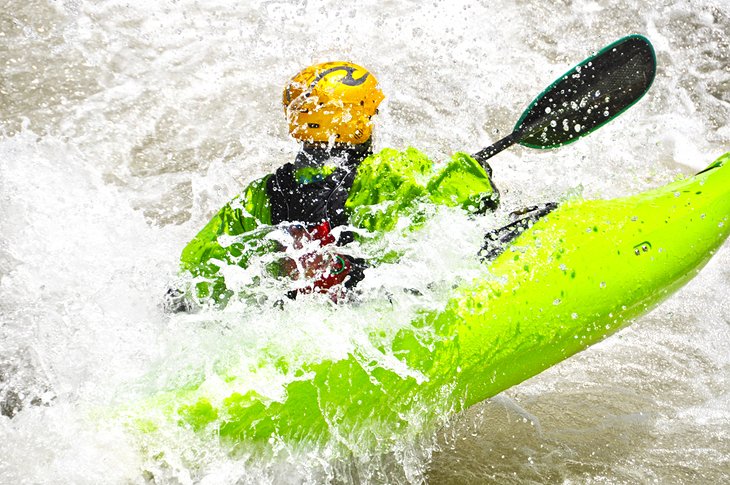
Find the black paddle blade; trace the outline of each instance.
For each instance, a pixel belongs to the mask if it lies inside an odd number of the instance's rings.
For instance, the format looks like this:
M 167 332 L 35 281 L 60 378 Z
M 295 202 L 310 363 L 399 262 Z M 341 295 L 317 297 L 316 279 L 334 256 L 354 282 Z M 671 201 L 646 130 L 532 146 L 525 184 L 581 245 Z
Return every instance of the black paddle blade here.
M 632 35 L 621 39 L 580 63 L 557 80 L 532 102 L 515 126 L 514 133 L 518 143 L 527 147 L 543 149 L 553 148 L 570 143 L 598 128 L 619 115 L 639 100 L 648 90 L 654 79 L 656 71 L 656 59 L 652 45 L 644 36 Z

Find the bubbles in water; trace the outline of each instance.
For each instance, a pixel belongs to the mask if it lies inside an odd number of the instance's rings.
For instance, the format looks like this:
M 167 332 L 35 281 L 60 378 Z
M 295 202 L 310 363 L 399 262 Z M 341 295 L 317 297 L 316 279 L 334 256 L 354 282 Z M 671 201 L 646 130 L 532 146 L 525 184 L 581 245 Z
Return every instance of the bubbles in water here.
M 457 275 L 478 277 L 478 265 L 464 256 L 464 246 L 480 246 L 483 221 L 450 216 L 427 228 L 423 241 L 396 238 L 386 242 L 407 253 L 403 265 L 369 269 L 365 299 L 351 308 L 313 299 L 279 308 L 244 301 L 226 313 L 209 308 L 193 315 L 165 316 L 158 306 L 183 245 L 247 182 L 292 159 L 295 151 L 279 106 L 281 84 L 306 63 L 344 57 L 373 68 L 388 97 L 378 118 L 376 148 L 416 146 L 438 161 L 454 150 L 472 150 L 480 136 L 511 125 L 522 104 L 539 92 L 545 73 L 558 74 L 609 38 L 635 29 L 636 18 L 651 20 L 671 49 L 657 45 L 664 77 L 641 102 L 621 116 L 624 125 L 608 126 L 568 147 L 535 155 L 519 149 L 501 154 L 507 163 L 494 166 L 506 211 L 544 199 L 558 200 L 580 180 L 590 197 L 614 196 L 660 184 L 677 162 L 687 174 L 727 148 L 727 131 L 719 130 L 729 114 L 721 101 L 722 43 L 729 26 L 722 15 L 705 19 L 717 2 L 662 6 L 647 1 L 594 11 L 574 2 L 559 19 L 549 16 L 551 6 L 538 2 L 472 5 L 466 16 L 459 6 L 383 3 L 351 8 L 326 0 L 316 12 L 299 5 L 238 3 L 224 6 L 181 0 L 174 7 L 147 2 L 9 2 L 2 40 L 8 58 L 0 138 L 0 300 L 3 349 L 0 377 L 27 362 L 29 367 L 0 380 L 0 395 L 15 395 L 24 403 L 15 418 L 2 417 L 0 483 L 70 483 L 205 483 L 328 482 L 447 483 L 463 481 L 581 481 L 674 481 L 701 467 L 705 481 L 720 482 L 729 440 L 723 386 L 727 357 L 723 319 L 727 313 L 727 250 L 722 249 L 696 282 L 619 337 L 592 349 L 474 409 L 452 422 L 456 443 L 435 454 L 432 437 L 407 437 L 390 456 L 338 457 L 329 447 L 320 453 L 292 453 L 280 463 L 263 460 L 246 462 L 199 441 L 180 427 L 161 437 L 160 459 L 145 461 L 141 448 L 153 449 L 148 439 L 89 418 L 119 402 L 132 402 L 189 375 L 213 376 L 217 367 L 240 365 L 263 391 L 275 388 L 286 364 L 309 355 L 345 352 L 380 329 L 373 321 L 384 321 L 387 340 L 422 307 L 444 305 Z M 258 361 L 266 352 L 287 357 L 266 376 Z M 562 129 L 579 133 L 574 120 L 563 120 Z M 657 422 L 635 421 L 642 412 L 659 417 Z M 426 298 L 405 293 L 402 288 L 417 288 Z M 390 292 L 392 309 L 378 307 Z M 657 389 L 673 390 L 657 403 Z M 487 115 L 464 115 L 476 106 Z M 629 468 L 615 456 L 632 456 Z M 597 436 L 611 454 L 595 447 Z M 417 428 L 419 411 L 408 417 Z M 547 162 L 525 164 L 533 156 Z M 596 35 L 597 22 L 608 28 Z M 473 415 L 487 413 L 480 424 Z

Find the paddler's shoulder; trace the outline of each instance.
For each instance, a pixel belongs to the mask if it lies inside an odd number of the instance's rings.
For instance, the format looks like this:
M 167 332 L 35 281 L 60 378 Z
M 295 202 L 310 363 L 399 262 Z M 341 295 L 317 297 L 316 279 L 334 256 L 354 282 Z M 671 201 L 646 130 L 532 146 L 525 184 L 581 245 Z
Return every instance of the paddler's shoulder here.
M 271 219 L 270 210 L 271 203 L 267 187 L 273 174 L 267 174 L 248 183 L 243 190 L 222 207 L 211 219 L 201 232 L 212 231 L 218 235 L 222 233 L 231 234 L 236 234 L 254 229 L 260 224 L 270 224 Z
M 429 173 L 433 168 L 433 163 L 424 153 L 414 147 L 409 147 L 403 150 L 399 150 L 391 148 L 385 148 L 376 153 L 372 154 L 362 161 L 358 169 L 358 174 L 365 175 L 375 173 L 408 174 L 412 174 L 416 173 L 423 174 Z

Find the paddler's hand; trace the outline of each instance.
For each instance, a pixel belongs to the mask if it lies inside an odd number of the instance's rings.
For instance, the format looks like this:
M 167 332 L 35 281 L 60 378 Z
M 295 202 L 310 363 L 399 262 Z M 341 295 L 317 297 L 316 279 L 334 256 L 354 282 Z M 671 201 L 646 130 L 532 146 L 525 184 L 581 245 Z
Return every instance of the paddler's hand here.
M 309 253 L 301 256 L 297 262 L 290 258 L 285 258 L 282 262 L 282 272 L 295 280 L 307 279 L 307 284 L 304 288 L 300 288 L 298 292 L 305 293 L 318 292 L 325 293 L 335 286 L 342 284 L 349 275 L 352 265 L 349 257 L 343 255 L 323 251 Z

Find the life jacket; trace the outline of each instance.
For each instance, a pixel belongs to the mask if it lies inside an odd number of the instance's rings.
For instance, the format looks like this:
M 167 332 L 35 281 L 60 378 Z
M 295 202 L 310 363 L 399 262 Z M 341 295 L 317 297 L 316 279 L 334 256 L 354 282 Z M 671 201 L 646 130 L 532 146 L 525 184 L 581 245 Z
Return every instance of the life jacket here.
M 317 240 L 320 247 L 331 245 L 341 246 L 355 239 L 350 231 L 343 231 L 335 238 L 331 229 L 349 224 L 345 205 L 360 163 L 372 153 L 370 141 L 360 145 L 338 144 L 330 147 L 322 144 L 304 144 L 295 161 L 282 166 L 267 180 L 267 188 L 271 210 L 271 224 L 279 224 L 293 222 L 298 224 L 286 226 L 292 238 L 294 248 Z M 282 263 L 282 272 L 293 279 L 308 278 L 312 283 L 296 291 L 300 293 L 320 292 L 326 293 L 338 285 L 351 288 L 364 278 L 365 260 L 329 251 L 318 250 L 303 255 L 295 261 L 290 258 Z

